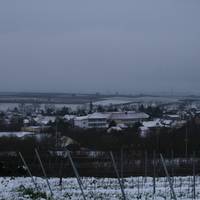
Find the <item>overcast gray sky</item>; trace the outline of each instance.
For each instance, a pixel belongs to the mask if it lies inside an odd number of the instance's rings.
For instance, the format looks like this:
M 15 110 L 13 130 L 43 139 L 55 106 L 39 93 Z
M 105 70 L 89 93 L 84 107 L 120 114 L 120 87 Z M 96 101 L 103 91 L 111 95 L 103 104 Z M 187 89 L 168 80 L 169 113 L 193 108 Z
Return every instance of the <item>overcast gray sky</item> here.
M 117 91 L 124 93 L 166 91 L 177 91 L 200 92 L 200 0 L 127 0 L 123 1 L 113 0 L 78 0 L 74 1 L 58 0 L 36 0 L 32 1 L 22 0 L 0 0 L 0 91 L 41 91 L 56 92 L 113 92 Z

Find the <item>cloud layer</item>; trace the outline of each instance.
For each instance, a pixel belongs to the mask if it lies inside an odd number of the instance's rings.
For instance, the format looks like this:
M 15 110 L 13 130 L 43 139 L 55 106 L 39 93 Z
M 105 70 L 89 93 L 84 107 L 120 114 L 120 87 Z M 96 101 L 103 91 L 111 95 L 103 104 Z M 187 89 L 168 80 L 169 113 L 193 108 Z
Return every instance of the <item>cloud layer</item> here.
M 15 0 L 11 1 L 1 0 L 0 5 L 0 56 L 0 91 L 45 91 L 68 92 L 113 92 L 118 91 L 122 93 L 169 91 L 199 92 L 200 81 L 199 77 L 200 71 L 200 42 L 199 38 L 200 32 L 199 20 L 200 16 L 200 1 L 178 1 L 162 1 L 158 0 L 128 1 L 123 2 L 114 0 L 104 1 L 54 1 L 48 0 L 38 1 Z

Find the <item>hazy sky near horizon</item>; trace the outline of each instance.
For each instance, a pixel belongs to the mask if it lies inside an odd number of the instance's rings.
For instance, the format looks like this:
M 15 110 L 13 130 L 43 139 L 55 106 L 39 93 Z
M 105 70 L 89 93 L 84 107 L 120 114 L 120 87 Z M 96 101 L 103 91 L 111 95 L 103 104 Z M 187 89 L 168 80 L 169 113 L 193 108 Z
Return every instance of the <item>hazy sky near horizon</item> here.
M 16 91 L 65 92 L 116 92 L 125 93 L 165 91 L 200 92 L 200 0 L 195 0 L 128 0 L 124 1 L 114 0 L 80 0 L 74 1 L 58 0 L 36 0 L 32 1 L 22 0 L 0 0 L 0 91 Z

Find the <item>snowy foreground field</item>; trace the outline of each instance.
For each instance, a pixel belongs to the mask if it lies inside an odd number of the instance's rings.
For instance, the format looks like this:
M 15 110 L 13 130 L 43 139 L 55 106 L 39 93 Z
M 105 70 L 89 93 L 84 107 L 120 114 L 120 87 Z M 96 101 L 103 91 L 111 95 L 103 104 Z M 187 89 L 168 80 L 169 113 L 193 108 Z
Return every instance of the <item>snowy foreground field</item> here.
M 77 182 L 75 178 L 69 178 L 63 179 L 62 188 L 59 184 L 59 178 L 53 178 L 49 179 L 51 187 L 53 191 L 53 198 L 50 198 L 50 193 L 47 185 L 45 179 L 37 177 L 35 179 L 37 183 L 39 188 L 39 192 L 34 188 L 34 184 L 32 183 L 30 178 L 24 178 L 0 177 L 0 200 L 14 200 L 37 199 L 49 199 L 62 200 L 66 199 L 79 200 L 83 199 L 79 188 Z M 153 179 L 149 178 L 145 179 L 144 177 L 132 177 L 124 179 L 125 193 L 128 200 L 137 199 L 148 200 L 155 199 L 157 200 L 172 199 L 168 183 L 166 178 L 156 178 L 156 192 L 153 196 Z M 121 191 L 117 179 L 105 178 L 82 178 L 82 182 L 84 186 L 84 192 L 86 196 L 86 199 L 105 200 L 113 200 L 122 199 Z M 193 199 L 193 177 L 175 177 L 173 183 L 175 192 L 178 199 Z M 199 177 L 196 177 L 196 199 L 200 199 L 200 181 Z

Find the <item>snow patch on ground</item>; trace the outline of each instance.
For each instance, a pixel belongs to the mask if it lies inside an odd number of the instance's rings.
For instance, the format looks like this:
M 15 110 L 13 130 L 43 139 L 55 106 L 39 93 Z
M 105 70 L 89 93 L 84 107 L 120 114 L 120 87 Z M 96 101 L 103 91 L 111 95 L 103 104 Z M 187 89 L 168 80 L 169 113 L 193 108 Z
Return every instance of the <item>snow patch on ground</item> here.
M 156 178 L 156 192 L 154 196 L 153 191 L 153 178 L 137 177 L 130 177 L 124 179 L 124 183 L 125 193 L 128 200 L 138 199 L 147 200 L 155 199 L 158 200 L 171 199 L 171 194 L 167 178 Z M 93 199 L 98 200 L 102 199 L 107 200 L 115 200 L 122 199 L 121 191 L 117 179 L 111 178 L 85 178 L 85 177 L 81 179 L 84 187 L 84 192 L 86 196 L 86 199 Z M 30 188 L 34 191 L 36 191 L 34 185 L 31 181 L 31 178 L 17 177 L 18 178 L 6 177 L 0 177 L 0 199 L 18 200 L 19 199 L 23 200 L 26 199 L 32 199 L 27 193 L 26 196 L 23 192 L 23 188 L 26 189 Z M 75 178 L 67 178 L 63 179 L 62 188 L 59 184 L 59 178 L 51 178 L 49 179 L 53 194 L 53 199 L 60 200 L 69 199 L 76 200 L 83 199 L 79 188 L 77 182 Z M 178 199 L 192 199 L 193 195 L 193 177 L 174 177 L 173 180 L 174 189 Z M 50 196 L 50 192 L 45 180 L 45 179 L 38 177 L 34 177 L 35 180 L 39 188 L 39 192 L 47 194 L 47 196 Z M 200 178 L 196 176 L 196 199 L 200 199 Z

